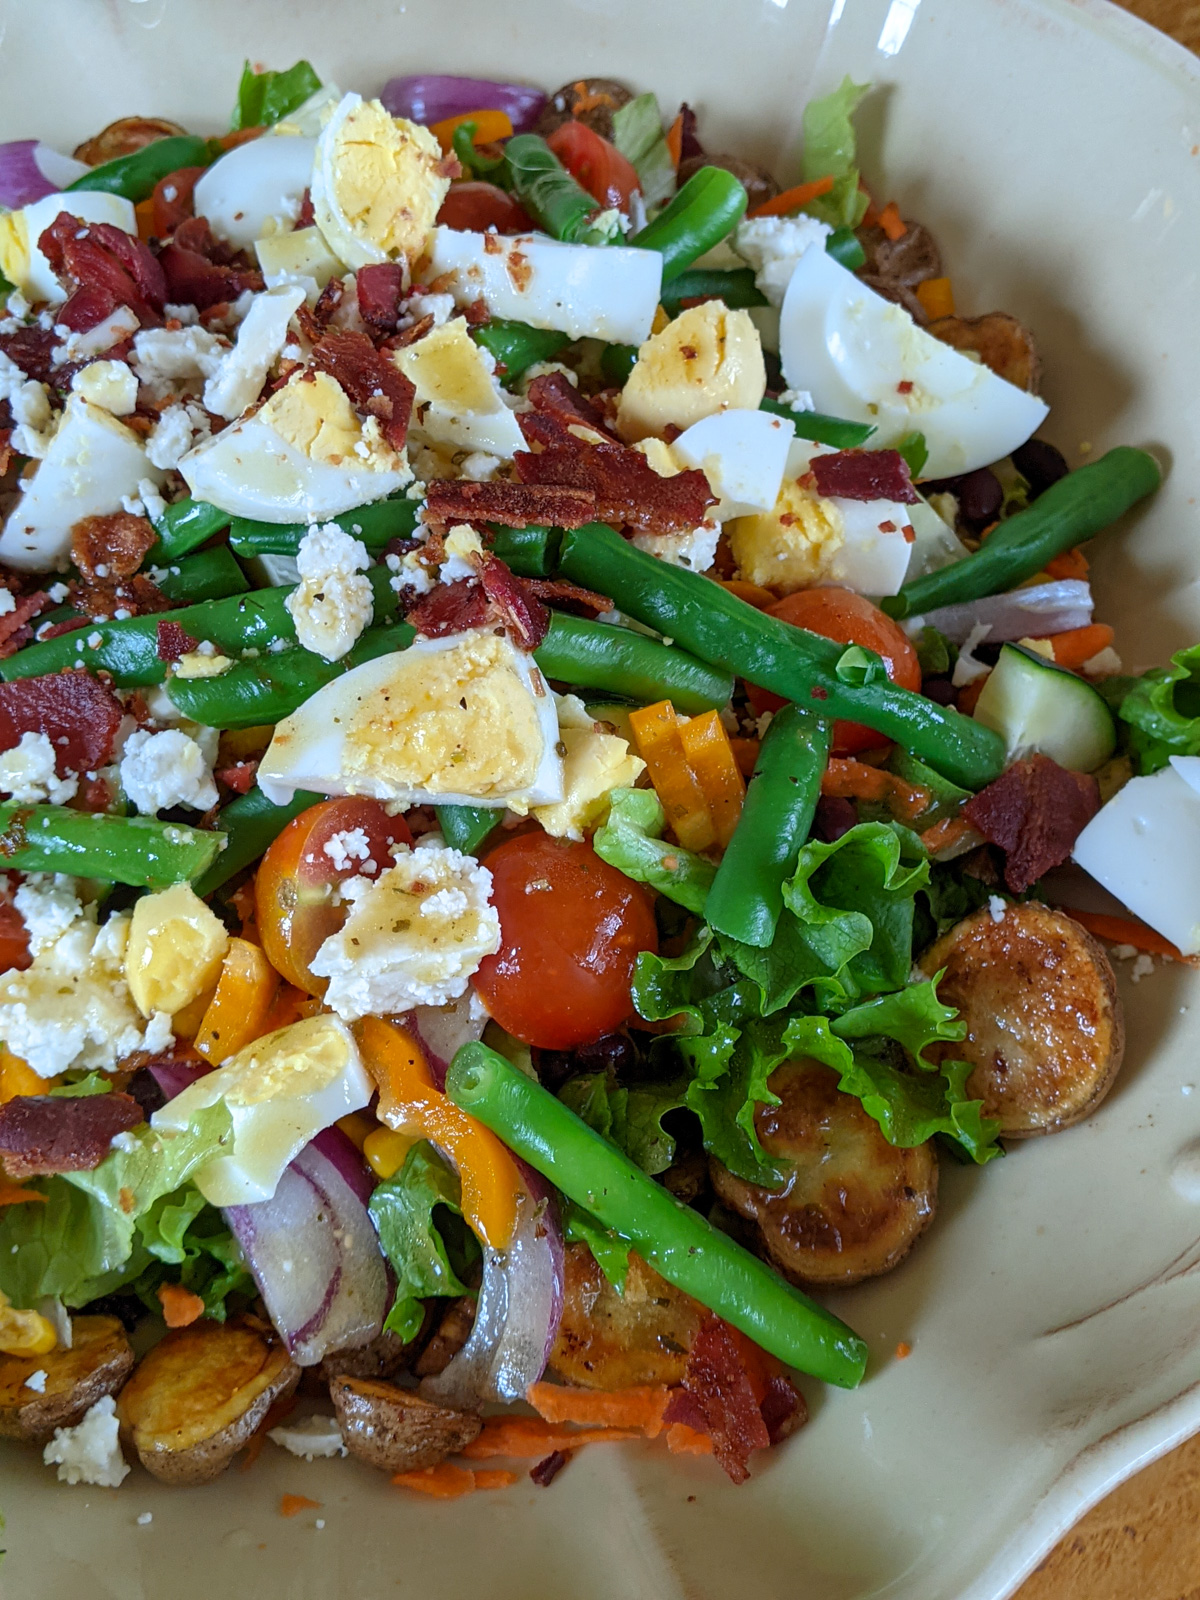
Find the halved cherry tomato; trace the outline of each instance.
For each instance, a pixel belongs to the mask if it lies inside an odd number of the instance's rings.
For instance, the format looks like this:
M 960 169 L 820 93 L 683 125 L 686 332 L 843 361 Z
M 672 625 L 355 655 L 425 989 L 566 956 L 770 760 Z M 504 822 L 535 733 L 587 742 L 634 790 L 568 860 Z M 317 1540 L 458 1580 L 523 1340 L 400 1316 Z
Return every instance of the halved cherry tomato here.
M 258 931 L 267 960 L 284 979 L 311 995 L 323 994 L 328 981 L 312 975 L 308 965 L 321 944 L 344 924 L 347 907 L 335 901 L 334 886 L 353 876 L 376 877 L 393 862 L 389 846 L 413 841 L 403 816 L 390 817 L 380 801 L 350 797 L 325 801 L 296 816 L 269 847 L 258 869 L 255 888 Z
M 770 608 L 769 614 L 837 642 L 860 645 L 879 654 L 892 681 L 904 689 L 921 690 L 921 671 L 916 651 L 899 625 L 866 599 L 850 590 L 834 587 L 804 589 L 787 596 Z M 874 730 L 859 724 L 839 720 L 834 723 L 832 753 L 840 757 L 887 745 L 889 741 Z M 786 703 L 781 697 L 747 684 L 747 695 L 756 712 L 775 711 Z
M 161 240 L 171 234 L 180 222 L 194 214 L 193 190 L 197 181 L 207 168 L 198 166 L 181 168 L 167 175 L 156 184 L 151 199 L 152 234 Z
M 516 1038 L 540 1048 L 567 1050 L 592 1042 L 620 1026 L 633 1012 L 630 986 L 637 954 L 657 950 L 657 931 L 650 897 L 644 889 L 601 860 L 589 845 L 532 832 L 509 839 L 488 854 L 484 862 L 493 875 L 493 901 L 500 915 L 501 950 L 484 960 L 473 981 L 483 1001 L 499 1025 Z
M 512 196 L 496 185 L 483 181 L 465 181 L 452 184 L 438 213 L 437 223 L 452 229 L 479 232 L 491 230 L 501 233 L 517 233 L 531 231 L 534 225 L 526 212 Z
M 22 916 L 10 902 L 0 900 L 0 972 L 27 969 L 31 964 L 28 935 Z
M 572 120 L 563 123 L 549 136 L 547 143 L 571 175 L 600 205 L 628 211 L 631 194 L 641 186 L 636 169 L 611 143 L 583 122 Z

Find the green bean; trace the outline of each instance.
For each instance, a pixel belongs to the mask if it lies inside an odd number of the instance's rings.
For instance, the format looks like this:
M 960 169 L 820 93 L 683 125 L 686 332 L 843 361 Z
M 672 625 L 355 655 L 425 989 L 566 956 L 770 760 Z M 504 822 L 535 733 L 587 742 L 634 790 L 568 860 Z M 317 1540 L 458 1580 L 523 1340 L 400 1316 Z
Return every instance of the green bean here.
M 191 552 L 230 524 L 230 515 L 215 506 L 188 496 L 167 506 L 165 512 L 153 523 L 160 542 L 152 549 L 148 559 L 153 562 L 173 561 Z
M 172 562 L 164 569 L 158 568 L 160 575 L 155 581 L 162 594 L 176 606 L 193 605 L 206 601 L 217 600 L 245 592 L 250 588 L 249 581 L 227 546 L 219 545 L 210 549 L 200 550 Z
M 477 124 L 473 121 L 467 121 L 456 128 L 452 136 L 453 151 L 464 171 L 473 179 L 491 182 L 502 188 L 507 188 L 511 180 L 505 155 L 490 157 L 483 155 L 474 145 L 474 137 L 477 131 Z
M 840 1387 L 854 1388 L 864 1375 L 867 1344 L 830 1312 L 816 1304 L 651 1178 L 547 1090 L 481 1042 L 461 1046 L 447 1073 L 446 1091 L 451 1100 L 490 1129 L 569 1198 L 630 1243 L 668 1281 L 732 1324 L 783 1362 Z
M 769 303 L 756 286 L 754 270 L 747 268 L 729 270 L 697 269 L 681 272 L 662 288 L 661 304 L 668 315 L 675 316 L 683 306 L 683 302 L 690 299 L 719 298 L 730 308 L 763 307 Z
M 1003 741 L 980 723 L 878 677 L 883 668 L 877 657 L 857 650 L 849 663 L 842 662 L 848 648 L 760 612 L 702 575 L 666 564 L 628 543 L 605 524 L 594 523 L 565 533 L 561 568 L 574 582 L 609 593 L 620 610 L 673 639 L 695 656 L 827 716 L 861 722 L 892 738 L 953 781 L 976 790 L 1000 775 L 1004 764 Z
M 681 711 L 690 715 L 727 705 L 733 688 L 729 673 L 708 666 L 689 654 L 632 630 L 555 611 L 547 637 L 534 653 L 536 662 L 547 677 L 577 688 L 606 691 L 644 704 L 667 698 Z
M 177 135 L 156 140 L 133 153 L 96 166 L 69 184 L 65 192 L 88 191 L 104 191 L 125 197 L 135 204 L 149 198 L 158 182 L 165 176 L 184 167 L 209 165 L 212 159 L 209 140 L 191 135 Z
M 217 819 L 227 842 L 226 847 L 193 884 L 196 894 L 207 897 L 243 869 L 256 861 L 290 821 L 304 810 L 322 800 L 322 796 L 299 789 L 285 805 L 275 805 L 256 787 L 225 806 Z
M 213 864 L 224 843 L 224 834 L 145 817 L 131 817 L 76 811 L 63 806 L 0 804 L 0 856 L 8 869 L 30 872 L 55 872 L 154 889 L 197 878 Z
M 797 438 L 827 444 L 839 449 L 851 449 L 862 445 L 875 431 L 873 425 L 854 422 L 829 416 L 813 411 L 796 410 L 776 400 L 765 398 L 760 402 L 760 409 L 792 420 L 795 425 Z
M 663 258 L 662 278 L 664 286 L 728 235 L 742 219 L 747 205 L 747 193 L 741 182 L 724 168 L 705 166 L 692 175 L 658 216 L 629 241 L 633 246 L 657 250 Z
M 579 243 L 602 242 L 593 238 L 592 220 L 600 209 L 592 196 L 580 186 L 541 137 L 529 132 L 510 138 L 505 147 L 505 154 L 515 193 L 527 212 L 552 237 L 566 242 Z
M 609 385 L 623 387 L 629 376 L 638 356 L 638 347 L 633 345 L 611 344 L 605 346 L 601 353 L 600 363 L 602 376 Z
M 1053 483 L 1032 505 L 1000 522 L 977 552 L 904 585 L 898 594 L 882 600 L 882 609 L 890 616 L 901 618 L 1007 591 L 1042 569 L 1047 561 L 1102 531 L 1161 484 L 1161 471 L 1154 457 L 1138 448 L 1120 446 Z
M 511 386 L 533 365 L 550 359 L 571 342 L 569 336 L 556 330 L 535 328 L 521 322 L 507 319 L 493 319 L 472 329 L 471 335 L 475 342 L 491 354 L 497 365 L 497 372 L 505 386 Z
M 782 884 L 795 873 L 801 848 L 808 837 L 830 751 L 831 723 L 791 704 L 776 713 L 765 735 L 735 832 L 723 856 L 705 906 L 705 916 L 712 928 L 760 949 L 772 943 L 782 907 Z
M 420 502 L 401 497 L 375 502 L 327 519 L 363 542 L 371 555 L 378 555 L 391 539 L 411 536 L 417 524 Z M 312 524 L 276 524 L 235 517 L 230 526 L 229 545 L 238 556 L 248 559 L 268 555 L 295 556 L 301 541 L 310 530 Z
M 502 809 L 490 809 L 461 805 L 444 805 L 435 808 L 439 824 L 446 844 L 465 854 L 476 854 L 479 846 L 491 833 L 502 819 L 503 813 Z
M 851 271 L 858 271 L 866 263 L 866 253 L 854 230 L 848 226 L 835 229 L 826 240 L 826 251 L 841 265 Z
M 407 649 L 416 631 L 405 623 L 388 627 L 367 629 L 347 654 L 333 663 L 298 646 L 238 662 L 220 676 L 205 678 L 170 678 L 166 693 L 181 714 L 203 725 L 228 730 L 273 724 L 292 714 L 314 693 L 349 670 L 390 652 Z
M 492 525 L 493 535 L 492 552 L 518 576 L 530 578 L 548 578 L 556 568 L 563 530 L 532 525 L 519 529 Z

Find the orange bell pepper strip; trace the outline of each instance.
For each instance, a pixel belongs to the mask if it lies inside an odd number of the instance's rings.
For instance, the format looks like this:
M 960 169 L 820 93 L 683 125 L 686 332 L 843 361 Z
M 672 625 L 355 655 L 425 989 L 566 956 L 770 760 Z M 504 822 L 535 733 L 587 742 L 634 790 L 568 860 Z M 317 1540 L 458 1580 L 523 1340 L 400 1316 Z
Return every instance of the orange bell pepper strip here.
M 723 848 L 728 846 L 740 817 L 745 796 L 745 780 L 739 768 L 726 731 L 717 712 L 713 710 L 680 722 L 679 731 L 686 759 L 705 797 L 718 843 Z
M 438 140 L 444 152 L 448 153 L 453 149 L 453 135 L 461 125 L 469 121 L 476 124 L 471 143 L 476 146 L 508 139 L 513 135 L 513 127 L 509 116 L 503 111 L 491 109 L 480 109 L 448 117 L 430 125 L 429 130 Z
M 747 214 L 752 217 L 785 215 L 797 211 L 813 200 L 827 193 L 833 188 L 834 180 L 831 174 L 787 189 L 773 198 L 759 204 Z
M 49 1197 L 40 1191 L 25 1188 L 19 1185 L 0 1185 L 0 1207 L 29 1202 L 39 1202 L 46 1203 Z
M 461 1180 L 463 1217 L 477 1234 L 495 1249 L 503 1249 L 511 1240 L 516 1226 L 517 1206 L 524 1187 L 515 1160 L 503 1143 L 489 1130 L 455 1106 L 435 1085 L 419 1041 L 404 1027 L 368 1016 L 356 1028 L 365 1066 L 379 1089 L 378 1118 L 392 1129 L 426 1138 L 446 1153 L 457 1169 Z
M 664 700 L 630 713 L 629 720 L 639 755 L 646 763 L 652 783 L 679 843 L 689 850 L 702 851 L 716 843 L 716 832 L 705 794 L 690 766 L 685 752 L 678 719 L 670 702 Z
M 914 821 L 929 807 L 932 797 L 928 789 L 907 782 L 894 774 L 855 759 L 832 757 L 821 780 L 821 793 L 828 796 L 887 803 L 898 820 L 907 823 Z
M 928 318 L 932 320 L 954 315 L 955 311 L 955 303 L 951 280 L 944 276 L 925 280 L 917 284 L 915 292 L 920 303 Z
M 41 1077 L 22 1060 L 0 1045 L 0 1104 L 21 1096 L 37 1096 L 45 1094 L 52 1085 L 58 1082 L 58 1078 L 46 1079 Z
M 229 943 L 214 992 L 194 1038 L 195 1050 L 214 1062 L 225 1060 L 262 1035 L 280 984 L 279 976 L 270 965 L 261 946 L 234 936 Z
M 744 777 L 748 779 L 753 773 L 761 748 L 761 742 L 757 738 L 751 737 L 730 736 L 730 745 L 739 769 Z

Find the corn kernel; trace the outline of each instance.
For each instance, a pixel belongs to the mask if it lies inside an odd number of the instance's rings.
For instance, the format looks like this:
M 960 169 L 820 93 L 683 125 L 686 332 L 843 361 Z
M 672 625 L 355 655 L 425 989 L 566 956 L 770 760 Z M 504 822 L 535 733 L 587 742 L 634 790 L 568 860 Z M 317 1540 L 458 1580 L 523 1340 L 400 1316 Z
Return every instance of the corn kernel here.
M 360 1151 L 364 1149 L 365 1140 L 380 1126 L 375 1118 L 367 1113 L 355 1112 L 338 1119 L 337 1126 Z
M 372 1169 L 380 1179 L 390 1179 L 403 1164 L 411 1147 L 419 1141 L 416 1137 L 388 1128 L 380 1127 L 366 1138 L 363 1145 L 363 1153 Z
M 187 884 L 180 883 L 158 893 L 144 895 L 133 908 L 125 961 L 125 974 L 132 997 L 144 1017 L 158 1011 L 174 1015 L 215 985 L 230 938 L 222 923 Z

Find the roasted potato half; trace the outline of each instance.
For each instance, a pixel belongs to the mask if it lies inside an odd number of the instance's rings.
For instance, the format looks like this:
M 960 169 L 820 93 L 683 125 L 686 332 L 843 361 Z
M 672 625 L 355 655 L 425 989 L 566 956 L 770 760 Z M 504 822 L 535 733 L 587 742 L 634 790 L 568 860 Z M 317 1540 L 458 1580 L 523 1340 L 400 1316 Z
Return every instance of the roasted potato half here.
M 968 1094 L 983 1101 L 984 1115 L 1000 1120 L 1002 1137 L 1014 1139 L 1056 1132 L 1094 1111 L 1111 1086 L 1123 1060 L 1124 1026 L 1112 968 L 1104 949 L 1085 929 L 1064 913 L 1035 902 L 1009 905 L 998 921 L 986 907 L 957 924 L 921 957 L 920 967 L 929 975 L 946 968 L 937 992 L 945 1003 L 958 1007 L 968 1031 L 963 1043 L 939 1045 L 929 1054 L 970 1060 L 975 1068 L 967 1081 Z
M 50 1438 L 56 1428 L 74 1426 L 98 1400 L 119 1390 L 134 1367 L 134 1356 L 119 1319 L 106 1316 L 78 1316 L 72 1319 L 72 1347 L 37 1356 L 5 1356 L 0 1359 L 0 1436 L 41 1443 Z M 28 1387 L 28 1380 L 40 1372 L 45 1374 L 44 1387 L 39 1391 Z
M 90 166 L 100 165 L 131 154 L 162 138 L 180 135 L 187 131 L 175 123 L 159 118 L 127 117 L 111 123 L 99 133 L 78 146 L 74 152 L 74 157 Z
M 714 1186 L 724 1203 L 756 1224 L 769 1259 L 788 1278 L 803 1285 L 847 1286 L 891 1270 L 903 1259 L 935 1213 L 938 1171 L 931 1143 L 907 1149 L 891 1146 L 857 1099 L 839 1090 L 835 1071 L 803 1058 L 777 1067 L 768 1082 L 781 1103 L 758 1107 L 755 1127 L 764 1150 L 789 1172 L 784 1187 L 775 1191 L 739 1179 L 714 1158 L 710 1161 Z
M 573 119 L 581 121 L 605 138 L 611 140 L 613 131 L 613 113 L 633 99 L 631 91 L 621 82 L 605 78 L 580 78 L 561 87 L 550 96 L 537 121 L 535 131 L 543 137 L 548 137 L 562 124 Z
M 366 1346 L 332 1352 L 323 1358 L 317 1370 L 321 1378 L 329 1382 L 343 1376 L 358 1378 L 380 1379 L 390 1377 L 403 1368 L 418 1341 L 408 1346 L 393 1333 L 384 1331 Z
M 557 1340 L 550 1357 L 549 1370 L 567 1382 L 595 1389 L 612 1390 L 643 1384 L 675 1384 L 682 1380 L 692 1342 L 708 1313 L 693 1299 L 672 1286 L 638 1256 L 631 1252 L 624 1296 L 616 1294 L 585 1244 L 572 1244 L 565 1251 L 564 1307 Z
M 348 1451 L 371 1466 L 394 1472 L 419 1470 L 432 1466 L 469 1444 L 482 1430 L 481 1416 L 431 1402 L 415 1392 L 387 1383 L 352 1377 L 337 1377 L 330 1383 L 330 1394 Z
M 171 1332 L 145 1356 L 119 1397 L 118 1412 L 124 1432 L 147 1470 L 164 1482 L 194 1486 L 215 1480 L 258 1428 L 273 1403 L 294 1391 L 301 1373 L 275 1338 L 245 1319 L 221 1325 L 207 1320 Z
M 1034 393 L 1038 393 L 1041 371 L 1041 363 L 1032 334 L 1023 324 L 1007 313 L 993 312 L 975 318 L 943 317 L 929 323 L 928 333 L 959 350 L 976 352 L 982 362 L 1003 378 L 1018 387 Z

